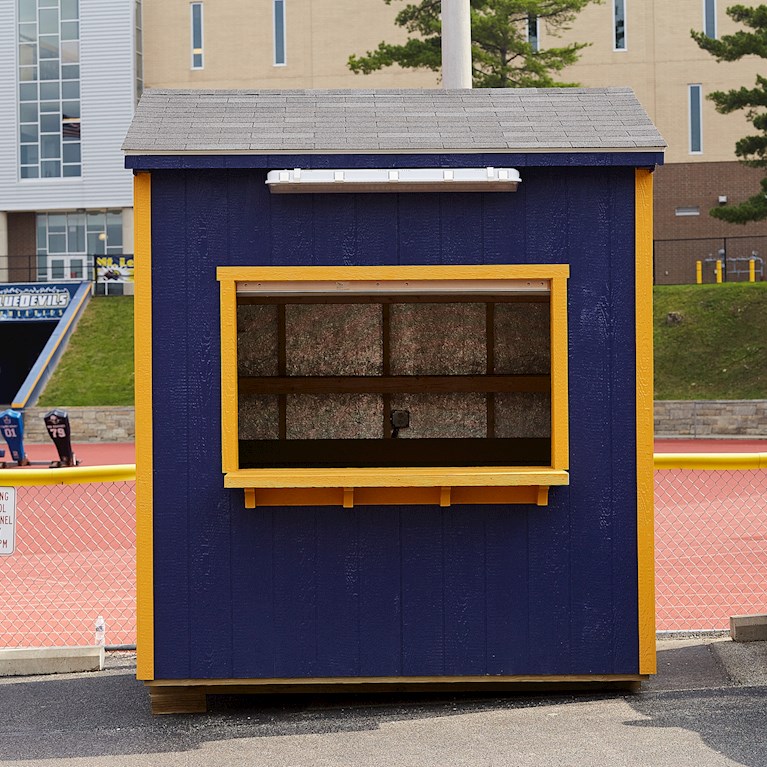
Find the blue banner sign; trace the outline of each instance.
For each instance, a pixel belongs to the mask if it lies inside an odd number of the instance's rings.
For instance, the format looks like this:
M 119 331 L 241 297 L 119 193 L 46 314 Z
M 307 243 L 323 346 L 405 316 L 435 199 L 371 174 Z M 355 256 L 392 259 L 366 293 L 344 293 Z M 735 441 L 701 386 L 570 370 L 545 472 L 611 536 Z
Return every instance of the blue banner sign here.
M 61 284 L 41 283 L 0 284 L 0 321 L 24 321 L 37 320 L 46 321 L 57 320 L 61 318 L 69 305 L 80 283 L 67 283 Z

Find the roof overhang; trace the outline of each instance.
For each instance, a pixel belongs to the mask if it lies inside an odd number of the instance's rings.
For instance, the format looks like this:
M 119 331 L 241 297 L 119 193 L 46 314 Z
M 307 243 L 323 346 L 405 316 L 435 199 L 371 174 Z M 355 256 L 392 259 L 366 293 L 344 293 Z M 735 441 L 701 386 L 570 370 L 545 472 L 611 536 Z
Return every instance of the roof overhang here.
M 540 144 L 533 146 L 483 147 L 475 145 L 471 147 L 411 147 L 375 149 L 350 147 L 342 149 L 336 148 L 317 149 L 264 147 L 264 148 L 244 150 L 235 148 L 186 149 L 182 148 L 162 149 L 122 149 L 125 156 L 161 156 L 174 157 L 197 156 L 289 156 L 304 155 L 308 156 L 381 155 L 401 155 L 510 154 L 569 154 L 662 153 L 667 149 L 664 145 L 656 145 L 638 146 L 633 142 L 630 146 L 603 146 L 597 147 L 555 146 Z

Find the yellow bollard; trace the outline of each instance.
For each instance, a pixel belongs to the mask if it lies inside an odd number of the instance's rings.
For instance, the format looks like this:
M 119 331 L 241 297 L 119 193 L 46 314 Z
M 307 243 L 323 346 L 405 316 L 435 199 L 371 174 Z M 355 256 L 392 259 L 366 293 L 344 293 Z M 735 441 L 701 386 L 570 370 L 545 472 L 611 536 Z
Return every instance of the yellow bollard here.
M 717 258 L 715 267 L 716 283 L 718 284 L 722 284 L 722 260 Z
M 703 281 L 702 276 L 702 261 L 698 260 L 696 263 L 696 284 L 702 284 Z
M 754 283 L 755 281 L 755 261 L 752 257 L 749 262 L 749 282 Z

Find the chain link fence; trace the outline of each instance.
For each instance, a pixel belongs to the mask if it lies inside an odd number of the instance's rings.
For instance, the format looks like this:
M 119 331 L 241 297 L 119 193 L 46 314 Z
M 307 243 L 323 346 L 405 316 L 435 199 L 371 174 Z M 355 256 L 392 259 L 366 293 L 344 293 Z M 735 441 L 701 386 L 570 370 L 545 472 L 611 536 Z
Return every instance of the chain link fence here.
M 673 631 L 728 629 L 730 616 L 767 612 L 767 470 L 665 469 L 655 473 L 656 547 L 656 595 L 657 629 Z
M 133 480 L 17 487 L 15 553 L 0 558 L 0 647 L 94 645 L 96 622 L 100 616 L 105 620 L 107 646 L 135 645 L 135 489 Z M 658 630 L 684 631 L 728 628 L 729 615 L 767 612 L 767 470 L 725 470 L 668 469 L 655 471 L 657 622 Z M 0 485 L 11 484 L 0 473 Z
M 94 646 L 96 621 L 101 616 L 106 624 L 105 641 L 106 646 L 133 645 L 136 640 L 135 575 L 135 481 L 114 481 L 16 487 L 16 537 L 14 554 L 0 557 L 0 647 Z M 6 476 L 0 471 L 0 485 L 11 485 Z

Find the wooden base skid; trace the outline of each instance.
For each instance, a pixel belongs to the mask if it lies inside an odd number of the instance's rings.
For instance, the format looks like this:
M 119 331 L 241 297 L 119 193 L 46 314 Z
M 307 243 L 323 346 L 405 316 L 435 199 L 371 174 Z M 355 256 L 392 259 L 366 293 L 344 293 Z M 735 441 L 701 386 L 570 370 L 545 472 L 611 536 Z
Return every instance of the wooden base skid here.
M 430 692 L 439 693 L 470 692 L 502 692 L 589 691 L 606 688 L 638 692 L 641 682 L 648 679 L 648 675 L 629 674 L 619 675 L 496 676 L 428 677 L 372 677 L 241 679 L 224 679 L 154 680 L 148 682 L 152 714 L 180 714 L 203 713 L 207 711 L 207 695 L 216 694 L 239 695 L 247 694 L 372 693 Z

